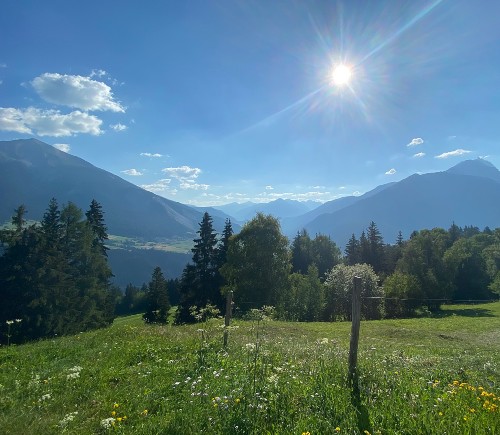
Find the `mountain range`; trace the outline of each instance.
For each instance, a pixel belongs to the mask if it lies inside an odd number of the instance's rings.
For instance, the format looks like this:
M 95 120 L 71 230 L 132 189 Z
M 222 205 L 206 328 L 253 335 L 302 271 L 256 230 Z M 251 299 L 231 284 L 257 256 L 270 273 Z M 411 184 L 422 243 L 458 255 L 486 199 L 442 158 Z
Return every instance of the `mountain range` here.
M 393 243 L 400 230 L 406 239 L 414 230 L 437 227 L 448 228 L 454 221 L 458 226 L 500 227 L 500 171 L 491 163 L 483 159 L 464 161 L 443 172 L 412 175 L 400 181 L 381 185 L 361 196 L 347 196 L 321 204 L 312 201 L 306 202 L 279 199 L 268 203 L 234 203 L 223 206 L 198 208 L 172 201 L 145 190 L 87 162 L 35 139 L 0 141 L 0 223 L 9 221 L 15 208 L 24 203 L 28 211 L 27 219 L 40 220 L 51 198 L 55 197 L 61 205 L 70 200 L 85 211 L 93 198 L 102 204 L 109 233 L 127 240 L 124 244 L 110 250 L 110 260 L 117 284 L 123 286 L 130 282 L 138 284 L 148 280 L 153 268 L 159 265 L 169 278 L 179 276 L 184 266 L 190 260 L 189 247 L 199 227 L 203 212 L 207 211 L 213 218 L 216 231 L 220 233 L 227 217 L 231 218 L 234 230 L 239 231 L 240 225 L 254 216 L 257 211 L 279 217 L 284 233 L 291 238 L 304 227 L 311 235 L 320 234 L 329 235 L 342 249 L 352 234 L 358 236 L 372 221 L 376 223 L 386 243 Z M 131 242 L 140 240 L 144 248 L 145 241 L 162 243 L 162 249 L 139 249 Z M 168 244 L 177 242 L 184 243 L 185 249 L 168 250 Z M 147 248 L 155 247 L 154 243 Z

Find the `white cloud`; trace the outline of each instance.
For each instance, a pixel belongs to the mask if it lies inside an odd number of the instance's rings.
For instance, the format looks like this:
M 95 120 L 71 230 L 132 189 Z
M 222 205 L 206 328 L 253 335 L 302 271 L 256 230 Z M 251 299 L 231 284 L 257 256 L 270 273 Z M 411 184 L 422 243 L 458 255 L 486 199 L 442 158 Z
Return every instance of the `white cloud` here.
M 327 188 L 324 186 L 316 185 L 318 186 L 313 186 L 310 188 L 320 190 Z
M 264 187 L 266 188 L 264 189 L 269 190 L 274 190 L 274 188 L 270 185 Z
M 180 181 L 193 180 L 197 178 L 202 171 L 198 168 L 192 168 L 185 165 L 180 167 L 171 167 L 162 169 L 162 171 L 168 173 L 172 177 Z
M 456 150 L 448 152 L 443 153 L 439 155 L 435 156 L 435 158 L 444 159 L 450 157 L 459 156 L 470 153 L 472 151 L 461 149 L 456 149 Z
M 64 75 L 56 73 L 44 73 L 31 81 L 31 84 L 40 97 L 46 101 L 52 103 L 76 108 L 87 111 L 102 111 L 125 112 L 125 108 L 118 102 L 114 100 L 111 88 L 105 83 L 94 80 L 90 77 L 86 77 L 78 75 Z
M 51 136 L 56 137 L 67 136 L 71 136 L 78 133 L 86 133 L 94 135 L 99 135 L 103 132 L 100 129 L 102 122 L 99 118 L 79 111 L 75 111 L 68 114 L 62 114 L 56 110 L 44 110 L 30 107 L 26 109 L 6 108 L 0 108 L 0 130 L 31 134 L 35 132 L 38 136 Z
M 133 168 L 131 169 L 129 169 L 121 171 L 123 173 L 130 176 L 141 176 L 144 174 L 139 171 Z
M 413 155 L 414 158 L 420 158 L 425 156 L 427 154 L 423 152 L 420 152 Z
M 128 128 L 127 126 L 120 123 L 115 124 L 111 125 L 110 124 L 110 129 L 111 128 L 116 131 L 123 131 L 127 129 Z
M 100 77 L 98 78 L 104 77 L 108 74 L 107 73 L 105 70 L 99 69 L 93 69 L 89 77 L 91 78 L 94 77 Z
M 68 153 L 70 150 L 70 146 L 69 144 L 61 143 L 57 143 L 53 145 L 54 147 L 63 152 Z
M 169 186 L 172 180 L 168 179 L 160 179 L 154 183 L 141 185 L 142 188 L 151 192 L 163 192 L 169 190 Z
M 411 142 L 406 145 L 407 147 L 411 147 L 415 146 L 420 145 L 425 142 L 424 141 L 422 138 L 415 138 L 411 140 Z
M 386 172 L 385 171 L 385 175 L 393 175 L 397 172 L 396 169 L 392 168 Z
M 161 155 L 163 154 L 155 153 L 144 152 L 139 154 L 142 156 L 151 157 L 155 158 L 159 158 L 163 156 Z
M 179 187 L 182 189 L 202 190 L 208 190 L 209 186 L 210 185 L 204 184 L 200 184 L 196 183 L 192 180 L 186 180 L 181 182 Z

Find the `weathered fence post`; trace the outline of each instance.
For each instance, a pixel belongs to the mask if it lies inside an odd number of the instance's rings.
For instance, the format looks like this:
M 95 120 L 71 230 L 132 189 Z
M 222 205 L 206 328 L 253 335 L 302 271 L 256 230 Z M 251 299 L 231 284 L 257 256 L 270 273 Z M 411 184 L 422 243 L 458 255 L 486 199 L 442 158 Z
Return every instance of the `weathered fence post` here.
M 350 342 L 349 366 L 348 382 L 352 382 L 356 375 L 357 367 L 357 357 L 359 336 L 361 312 L 361 293 L 362 281 L 361 277 L 354 276 L 353 281 L 353 285 L 354 285 L 352 297 L 352 324 Z
M 226 303 L 225 322 L 225 326 L 224 330 L 223 343 L 225 349 L 227 347 L 228 335 L 228 327 L 230 326 L 230 322 L 232 313 L 232 307 L 233 291 L 228 291 L 226 297 Z

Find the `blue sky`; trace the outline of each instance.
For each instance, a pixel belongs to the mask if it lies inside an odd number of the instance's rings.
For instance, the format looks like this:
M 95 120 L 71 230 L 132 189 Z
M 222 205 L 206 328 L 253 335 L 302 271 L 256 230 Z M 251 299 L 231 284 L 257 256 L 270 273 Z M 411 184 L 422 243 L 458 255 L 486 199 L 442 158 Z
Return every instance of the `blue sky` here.
M 499 168 L 500 106 L 500 4 L 491 0 L 475 2 L 469 0 L 415 1 L 194 1 L 89 1 L 81 2 L 55 1 L 4 1 L 0 7 L 0 140 L 34 137 L 84 159 L 131 182 L 172 200 L 195 205 L 212 205 L 248 201 L 267 201 L 279 198 L 326 201 L 346 195 L 365 192 L 378 185 L 402 179 L 414 173 L 444 170 L 464 159 L 485 157 Z M 352 78 L 345 86 L 332 85 L 331 72 L 338 63 L 349 66 Z

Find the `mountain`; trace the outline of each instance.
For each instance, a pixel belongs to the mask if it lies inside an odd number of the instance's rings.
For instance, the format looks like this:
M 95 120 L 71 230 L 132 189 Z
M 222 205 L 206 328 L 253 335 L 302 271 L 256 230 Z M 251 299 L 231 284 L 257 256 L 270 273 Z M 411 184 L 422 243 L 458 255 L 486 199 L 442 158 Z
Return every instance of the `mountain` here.
M 33 220 L 41 220 L 51 198 L 55 197 L 61 206 L 69 201 L 73 202 L 84 211 L 88 209 L 91 199 L 95 199 L 102 205 L 109 234 L 121 236 L 127 241 L 131 239 L 149 241 L 164 240 L 185 241 L 187 254 L 155 249 L 135 249 L 132 242 L 119 249 L 111 249 L 108 254 L 109 262 L 115 276 L 113 282 L 122 287 L 129 283 L 139 285 L 150 280 L 154 267 L 160 266 L 167 278 L 175 278 L 180 276 L 184 267 L 191 258 L 189 246 L 199 228 L 203 212 L 192 207 L 166 199 L 138 187 L 104 170 L 98 168 L 82 159 L 60 151 L 50 145 L 34 139 L 0 142 L 0 224 L 10 220 L 15 209 L 23 203 L 27 209 L 27 218 Z M 226 215 L 219 211 L 214 218 L 214 228 L 220 233 L 223 228 Z
M 281 222 L 282 229 L 285 234 L 290 237 L 294 237 L 297 232 L 302 230 L 306 225 L 317 217 L 324 214 L 330 214 L 353 204 L 359 201 L 370 197 L 394 184 L 395 183 L 389 183 L 377 187 L 370 191 L 360 196 L 349 196 L 343 197 L 330 201 L 326 202 L 307 213 L 301 215 L 283 219 Z
M 40 220 L 52 196 L 61 204 L 71 201 L 83 210 L 87 210 L 92 199 L 96 199 L 102 206 L 105 213 L 105 220 L 110 234 L 154 240 L 156 238 L 171 238 L 192 239 L 198 229 L 203 213 L 189 206 L 161 197 L 136 186 L 75 156 L 62 152 L 51 146 L 35 139 L 0 141 L 0 194 L 2 198 L 0 205 L 0 223 L 10 220 L 14 210 L 23 203 L 28 209 L 27 219 Z M 214 226 L 219 232 L 223 227 L 225 218 L 217 216 L 214 220 Z
M 313 201 L 300 201 L 283 199 L 279 198 L 280 199 L 265 203 L 247 203 L 236 205 L 236 203 L 229 204 L 225 206 L 218 206 L 214 207 L 231 215 L 240 222 L 244 222 L 251 219 L 259 212 L 272 215 L 279 219 L 288 218 L 298 216 L 308 212 L 312 209 L 320 205 L 321 204 Z
M 398 231 L 401 231 L 406 238 L 415 230 L 438 227 L 447 228 L 454 222 L 459 226 L 472 225 L 481 228 L 488 226 L 492 228 L 500 227 L 500 172 L 490 163 L 481 159 L 461 163 L 446 171 L 419 175 L 415 174 L 401 181 L 390 185 L 366 197 L 361 197 L 356 201 L 336 211 L 319 215 L 305 225 L 310 234 L 320 233 L 330 235 L 335 242 L 343 247 L 353 233 L 358 237 L 363 229 L 366 229 L 371 221 L 375 222 L 386 242 L 391 243 L 395 241 Z

